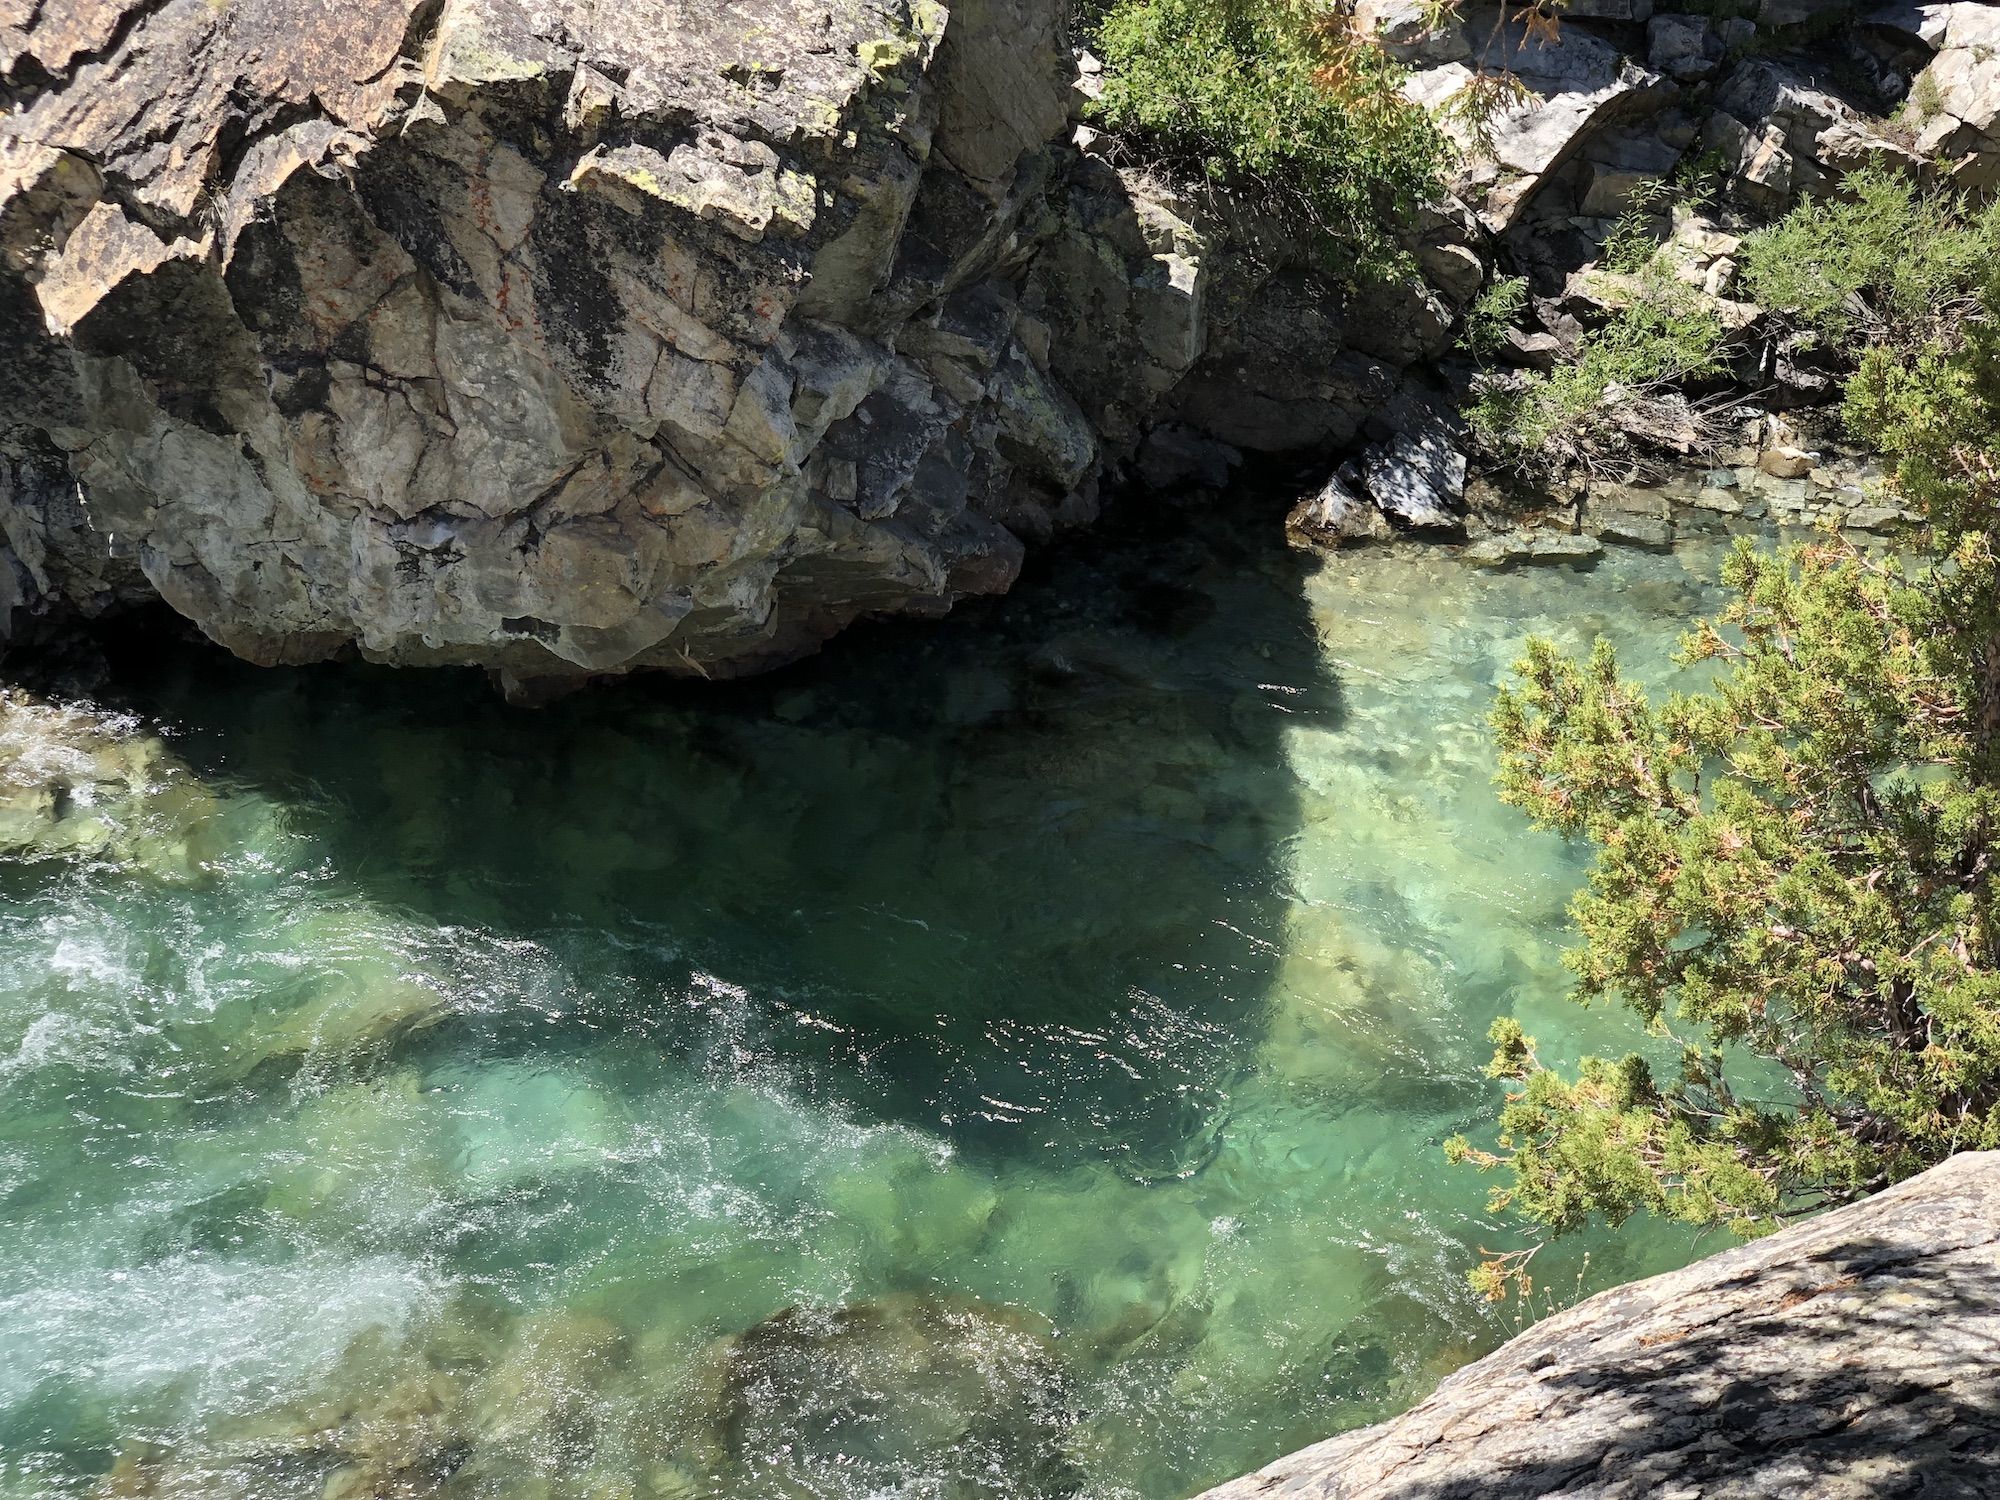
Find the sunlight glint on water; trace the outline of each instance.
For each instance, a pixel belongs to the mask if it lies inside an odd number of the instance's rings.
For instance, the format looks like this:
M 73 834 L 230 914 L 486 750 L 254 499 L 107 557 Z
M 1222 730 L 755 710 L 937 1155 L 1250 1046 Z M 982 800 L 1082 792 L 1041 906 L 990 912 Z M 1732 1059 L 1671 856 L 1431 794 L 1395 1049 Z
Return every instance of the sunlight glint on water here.
M 1390 1413 L 1513 1329 L 1464 1287 L 1476 1246 L 1513 1243 L 1482 1211 L 1485 1184 L 1441 1162 L 1439 1140 L 1482 1117 L 1485 1027 L 1511 1007 L 1561 1056 L 1616 1028 L 1562 1000 L 1562 912 L 1577 866 L 1493 802 L 1483 718 L 1494 683 L 1530 631 L 1638 642 L 1632 665 L 1658 679 L 1674 631 L 1710 602 L 1715 549 L 1613 554 L 1595 573 L 1476 574 L 1442 551 L 1365 552 L 1316 567 L 1208 524 L 1170 544 L 1092 543 L 983 616 L 843 641 L 819 664 L 740 688 L 609 690 L 530 715 L 504 710 L 478 681 L 345 669 L 263 674 L 193 653 L 132 676 L 122 720 L 11 705 L 0 838 L 42 851 L 0 869 L 0 1497 L 759 1497 L 1170 1500 L 1331 1431 Z M 1656 1229 L 1551 1251 L 1544 1281 L 1561 1299 L 1685 1259 L 1689 1243 Z

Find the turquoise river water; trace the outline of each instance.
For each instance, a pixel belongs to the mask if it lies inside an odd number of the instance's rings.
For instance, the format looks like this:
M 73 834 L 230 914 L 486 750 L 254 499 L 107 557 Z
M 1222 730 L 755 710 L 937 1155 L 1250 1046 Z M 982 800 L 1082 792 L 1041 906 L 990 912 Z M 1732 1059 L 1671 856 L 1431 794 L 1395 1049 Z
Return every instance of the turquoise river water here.
M 1442 1162 L 1440 1140 L 1491 1110 L 1484 1031 L 1513 1008 L 1558 1056 L 1621 1036 L 1621 1021 L 1570 1005 L 1558 959 L 1576 859 L 1493 801 L 1484 717 L 1492 689 L 1530 632 L 1616 638 L 1657 679 L 1674 632 L 1712 602 L 1716 546 L 1611 554 L 1594 570 L 1480 574 L 1443 549 L 1378 549 L 1314 563 L 1282 549 L 1275 527 L 1152 515 L 1166 542 L 1104 534 L 1057 550 L 1011 598 L 942 623 L 856 632 L 805 666 L 747 685 L 629 683 L 530 712 L 506 709 L 479 677 L 348 668 L 261 672 L 188 647 L 130 662 L 96 708 L 7 695 L 1 715 L 0 1039 L 0 1496 L 7 1500 L 351 1500 L 388 1496 L 619 1500 L 1173 1500 L 1317 1437 L 1394 1412 L 1519 1325 L 1466 1288 L 1477 1250 L 1520 1243 L 1483 1213 L 1485 1181 Z M 1662 1227 L 1558 1245 L 1537 1264 L 1556 1301 L 1684 1261 L 1700 1247 Z

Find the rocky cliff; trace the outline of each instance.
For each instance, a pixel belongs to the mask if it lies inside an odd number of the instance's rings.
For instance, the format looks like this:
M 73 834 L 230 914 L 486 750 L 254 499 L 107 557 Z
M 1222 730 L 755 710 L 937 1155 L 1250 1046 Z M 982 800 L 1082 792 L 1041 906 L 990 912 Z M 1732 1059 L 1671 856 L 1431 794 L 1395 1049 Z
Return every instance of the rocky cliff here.
M 1355 0 L 1355 20 L 1413 71 L 1404 91 L 1425 104 L 1461 148 L 1448 185 L 1482 229 L 1485 264 L 1445 244 L 1420 249 L 1426 272 L 1441 286 L 1489 283 L 1506 326 L 1475 361 L 1441 360 L 1439 372 L 1463 402 L 1521 396 L 1554 370 L 1581 367 L 1640 303 L 1715 324 L 1717 369 L 1645 391 L 1616 385 L 1602 392 L 1594 431 L 1552 442 L 1499 505 L 1462 505 L 1463 462 L 1440 460 L 1467 440 L 1449 421 L 1411 424 L 1301 501 L 1290 519 L 1294 537 L 1320 547 L 1388 534 L 1384 511 L 1400 525 L 1468 536 L 1467 560 L 1497 566 L 1588 561 L 1609 545 L 1667 546 L 1681 530 L 1766 522 L 1894 531 L 1910 520 L 1832 413 L 1852 358 L 1781 309 L 1759 307 L 1744 268 L 1747 239 L 1808 199 L 1840 195 L 1847 174 L 1873 165 L 1938 189 L 1984 194 L 2000 179 L 2000 6 L 1966 3 L 1872 5 L 1848 0 L 1751 0 L 1724 8 L 1694 0 L 1565 0 L 1559 25 L 1531 24 L 1527 12 L 1470 6 L 1449 26 L 1420 0 Z M 1516 468 L 1503 440 L 1479 454 L 1504 482 Z M 1480 106 L 1480 89 L 1504 73 L 1509 85 Z
M 1322 1443 L 1206 1494 L 1200 1500 L 1649 1500 L 1669 1496 L 1754 1500 L 1788 1495 L 1823 1500 L 1881 1500 L 1889 1496 L 1982 1497 L 2000 1493 L 2000 1153 L 1964 1154 L 1877 1197 L 1662 1276 L 1604 1293 L 1552 1317 L 1445 1381 L 1431 1398 L 1399 1418 Z
M 1069 145 L 1077 73 L 1057 0 L 343 0 L 18 0 L 0 4 L 0 60 L 11 110 L 0 130 L 0 509 L 0 614 L 159 596 L 235 652 L 260 663 L 301 662 L 349 650 L 397 663 L 479 663 L 524 686 L 644 667 L 725 676 L 799 655 L 860 614 L 943 611 L 958 597 L 1007 588 L 1028 542 L 1094 513 L 1097 468 L 1175 414 L 1242 446 L 1290 449 L 1349 438 L 1404 364 L 1443 346 L 1451 312 L 1415 285 L 1351 318 L 1339 297 L 1267 256 L 1214 289 L 1214 228 L 1198 230 L 1167 192 Z M 1168 464 L 1215 463 L 1169 436 Z
M 13 358 L 2 408 L 15 423 L 11 506 L 61 517 L 69 489 L 111 556 L 93 571 L 112 590 L 147 586 L 236 652 L 265 663 L 320 658 L 352 642 L 381 660 L 486 663 L 523 678 L 661 664 L 724 672 L 793 652 L 864 608 L 919 607 L 1005 586 L 1019 563 L 1019 539 L 1066 505 L 1096 456 L 1088 424 L 1046 374 L 1045 337 L 991 278 L 1013 252 L 1020 208 L 1049 169 L 1043 144 L 1067 115 L 1055 6 L 1026 0 L 960 8 L 886 0 L 515 4 L 513 0 L 84 2 L 22 10 L 0 41 L 21 101 L 5 128 L 4 227 Z M 74 577 L 32 577 L 32 584 L 77 593 Z
M 2000 161 L 2000 79 L 1989 7 L 1762 4 L 1756 22 L 1654 10 L 1651 0 L 1573 0 L 1555 39 L 1487 6 L 1438 31 L 1415 0 L 1360 0 L 1355 17 L 1416 71 L 1407 88 L 1462 138 L 1453 188 L 1407 232 L 1423 276 L 1356 290 L 1333 285 L 1247 205 L 1200 201 L 1111 159 L 1076 114 L 1092 78 L 1052 0 L 0 0 L 0 637 L 19 622 L 160 598 L 247 659 L 480 664 L 525 693 L 639 668 L 728 676 L 800 656 L 860 615 L 932 613 L 1011 584 L 1028 544 L 1094 515 L 1102 474 L 1130 459 L 1146 483 L 1221 479 L 1239 453 L 1362 449 L 1298 528 L 1322 539 L 1461 526 L 1466 464 L 1439 385 L 1406 377 L 1444 352 L 1495 258 L 1529 278 L 1534 319 L 1505 357 L 1546 368 L 1604 315 L 1603 245 L 1657 184 L 1706 151 L 1730 181 L 1725 205 L 1664 227 L 1679 270 L 1744 328 L 1745 380 L 1789 403 L 1828 399 L 1835 386 L 1808 350 L 1761 348 L 1754 310 L 1731 302 L 1734 252 L 1747 225 L 1883 156 L 1983 185 Z M 1483 69 L 1519 83 L 1495 118 L 1461 108 Z M 1878 115 L 1902 95 L 1918 108 L 1892 131 Z

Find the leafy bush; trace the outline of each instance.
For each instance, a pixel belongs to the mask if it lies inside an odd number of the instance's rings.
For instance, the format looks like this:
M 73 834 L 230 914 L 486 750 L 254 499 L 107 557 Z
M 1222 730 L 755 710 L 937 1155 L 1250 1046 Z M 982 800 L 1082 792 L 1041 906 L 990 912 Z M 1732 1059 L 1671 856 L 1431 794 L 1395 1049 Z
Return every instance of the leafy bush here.
M 1467 311 L 1461 343 L 1475 358 L 1486 359 L 1505 345 L 1507 332 L 1517 325 L 1527 308 L 1529 300 L 1528 285 L 1525 276 L 1495 277 L 1482 289 Z
M 1712 208 L 1720 198 L 1730 174 L 1729 165 L 1717 149 L 1707 148 L 1684 159 L 1676 169 L 1672 178 L 1672 193 L 1677 213 L 1700 213 Z
M 1942 112 L 1944 105 L 1944 94 L 1935 77 L 1927 69 L 1916 80 L 1908 100 L 1918 122 L 1933 118 Z
M 1659 177 L 1640 182 L 1629 195 L 1625 209 L 1614 223 L 1603 247 L 1603 264 L 1611 271 L 1621 274 L 1635 274 L 1643 270 L 1658 251 L 1659 243 L 1655 227 L 1662 218 L 1670 216 L 1677 208 L 1677 185 Z
M 1503 798 L 1599 851 L 1589 884 L 1572 908 L 1583 941 L 1570 956 L 1582 1002 L 1618 997 L 1676 1058 L 1664 1071 L 1640 1056 L 1586 1059 L 1572 1078 L 1544 1065 L 1517 1024 L 1496 1026 L 1493 1075 L 1512 1081 L 1495 1153 L 1455 1141 L 1452 1155 L 1511 1174 L 1495 1201 L 1560 1234 L 1596 1217 L 1615 1224 L 1639 1210 L 1749 1233 L 1866 1193 L 1962 1150 L 2000 1147 L 2000 970 L 1990 936 L 2000 912 L 1991 867 L 2000 796 L 1980 662 L 1998 645 L 1991 540 L 1984 536 L 1947 569 L 1876 563 L 1835 542 L 1772 557 L 1743 542 L 1724 572 L 1738 600 L 1688 639 L 1682 659 L 1723 664 L 1714 690 L 1651 703 L 1603 644 L 1583 663 L 1535 642 L 1495 712 Z
M 1985 271 L 2000 251 L 2000 205 L 1973 212 L 1959 195 L 1919 187 L 1906 178 L 1874 167 L 1850 174 L 1842 197 L 1801 203 L 1776 224 L 1745 240 L 1743 273 L 1751 298 L 1833 345 L 1847 347 L 1880 342 L 1910 349 L 1924 344 L 1970 312 Z
M 1506 381 L 1489 381 L 1467 413 L 1475 435 L 1493 460 L 1517 470 L 1536 470 L 1564 464 L 1600 465 L 1608 458 L 1628 454 L 1633 430 L 1657 427 L 1662 416 L 1676 428 L 1699 425 L 1695 411 L 1676 394 L 1679 386 L 1721 371 L 1726 333 L 1715 311 L 1696 291 L 1658 270 L 1637 278 L 1635 298 L 1605 326 L 1584 336 L 1573 361 L 1549 373 L 1527 373 Z
M 1113 0 L 1094 25 L 1094 43 L 1105 65 L 1105 87 L 1095 113 L 1108 128 L 1128 134 L 1141 149 L 1181 171 L 1230 185 L 1274 212 L 1289 231 L 1322 248 L 1330 264 L 1366 275 L 1401 264 L 1394 227 L 1437 188 L 1448 145 L 1426 113 L 1397 93 L 1400 71 L 1376 48 L 1354 41 L 1340 18 L 1314 0 Z
M 1644 207 L 1634 206 L 1626 209 L 1614 223 L 1604 242 L 1602 254 L 1602 265 L 1613 273 L 1628 275 L 1642 271 L 1658 250 L 1659 244 L 1654 228 L 1657 216 Z

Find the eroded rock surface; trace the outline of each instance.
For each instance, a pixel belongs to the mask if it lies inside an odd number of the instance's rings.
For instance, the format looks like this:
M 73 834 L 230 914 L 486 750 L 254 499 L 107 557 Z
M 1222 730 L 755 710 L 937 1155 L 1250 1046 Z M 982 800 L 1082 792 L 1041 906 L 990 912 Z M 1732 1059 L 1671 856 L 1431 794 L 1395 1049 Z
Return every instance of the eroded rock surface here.
M 1885 1496 L 1976 1497 L 2000 1492 L 2000 1153 L 1965 1154 L 1872 1199 L 1658 1277 L 1601 1294 L 1549 1319 L 1446 1380 L 1431 1398 L 1401 1417 L 1324 1442 L 1206 1494 L 1205 1500 L 1492 1500 L 1625 1500 L 1680 1495 L 1729 1500 L 1795 1495 L 1822 1500 L 1877 1500 Z
M 2000 12 L 1988 4 L 1956 0 L 1951 3 L 1890 5 L 1868 16 L 1872 24 L 1935 53 L 1914 81 L 1909 98 L 1909 117 L 1918 130 L 1916 145 L 1923 153 L 1952 159 L 1954 180 L 1964 186 L 1985 191 L 2000 181 Z
M 862 610 L 934 608 L 1011 581 L 1022 544 L 999 518 L 1043 519 L 1078 488 L 1096 457 L 1095 438 L 1001 280 L 1021 204 L 1048 170 L 1044 143 L 1067 118 L 1057 6 L 1047 0 L 868 0 L 521 4 L 507 0 L 117 4 L 117 0 L 40 9 L 2 33 L 18 106 L 0 134 L 9 331 L 26 350 L 0 399 L 20 468 L 59 449 L 106 559 L 29 576 L 35 590 L 118 579 L 120 558 L 216 639 L 258 662 L 312 660 L 348 646 L 394 662 L 479 662 L 525 680 L 656 666 L 726 674 L 800 652 Z
M 1514 227 L 1529 201 L 1590 137 L 1613 125 L 1647 118 L 1672 100 L 1675 91 L 1666 79 L 1624 56 L 1615 44 L 1578 25 L 1552 34 L 1475 9 L 1459 24 L 1460 40 L 1451 50 L 1462 58 L 1417 74 L 1405 91 L 1427 107 L 1437 110 L 1464 153 L 1453 189 L 1477 206 L 1481 222 L 1496 235 Z M 1519 82 L 1519 94 L 1489 114 L 1459 109 L 1481 70 L 1510 72 Z
M 85 0 L 0 9 L 0 66 L 11 111 L 0 133 L 0 522 L 0 609 L 103 608 L 156 594 L 241 656 L 266 664 L 315 660 L 354 648 L 377 661 L 484 665 L 527 692 L 636 667 L 725 676 L 795 658 L 861 614 L 930 613 L 1012 583 L 1026 543 L 1094 515 L 1098 469 L 1170 420 L 1242 448 L 1304 448 L 1348 440 L 1405 366 L 1449 341 L 1451 310 L 1416 283 L 1351 306 L 1269 254 L 1216 285 L 1214 227 L 1162 185 L 1082 155 L 1068 143 L 1076 78 L 1061 0 L 369 0 L 329 7 L 296 0 Z M 1461 298 L 1478 288 L 1479 258 L 1450 264 Z

